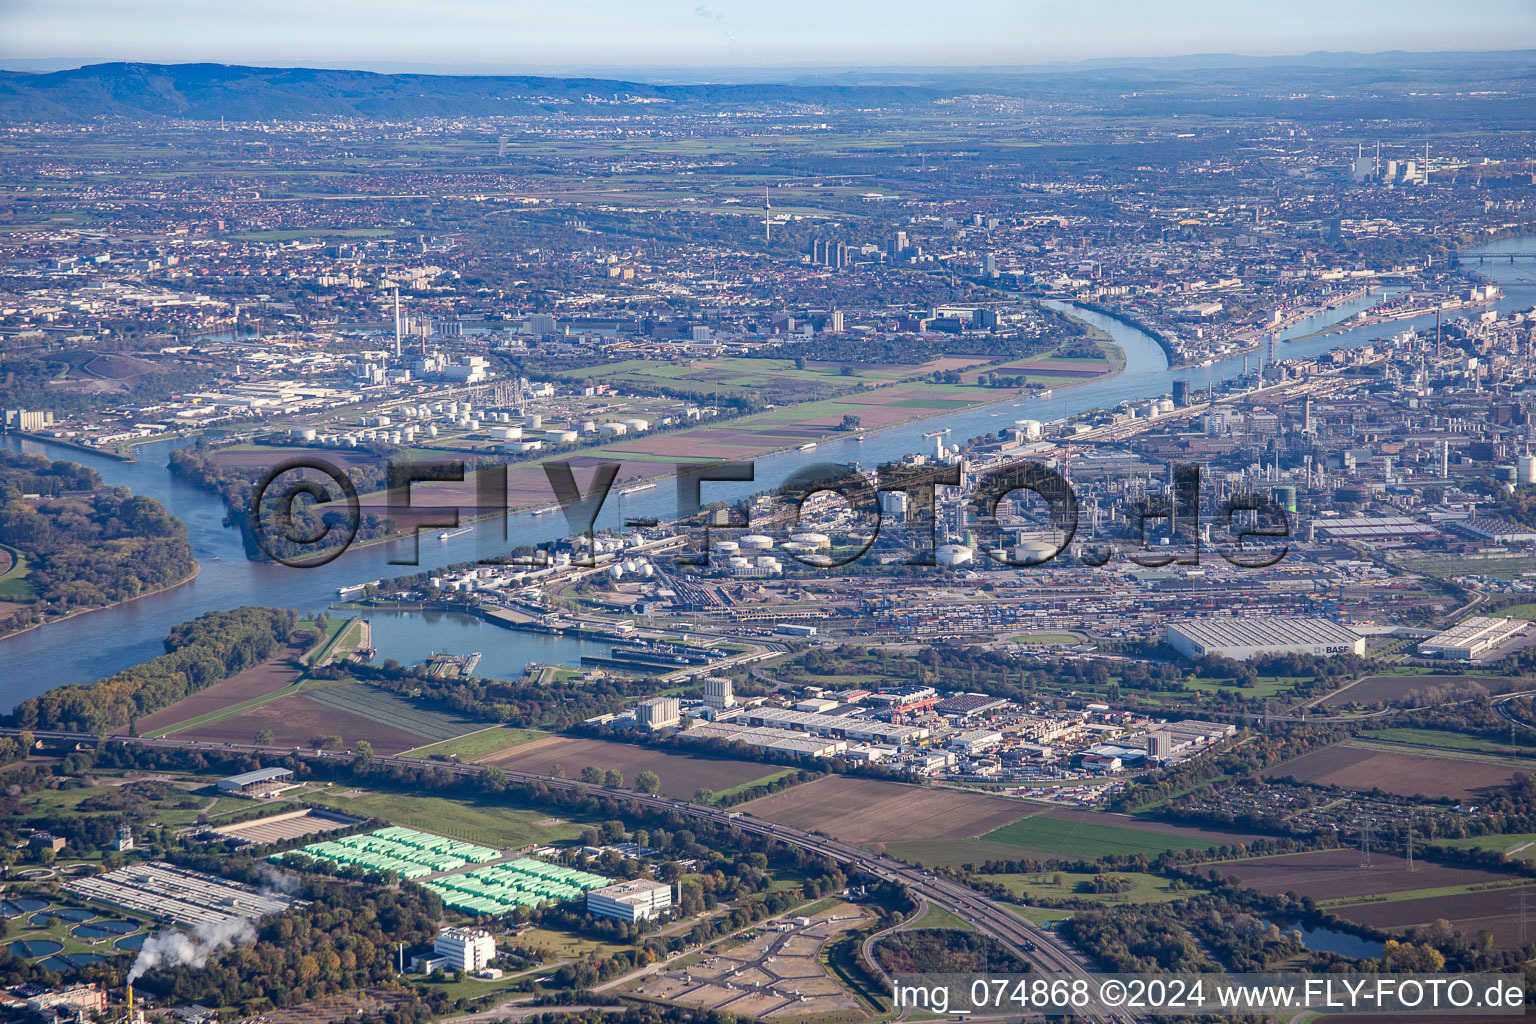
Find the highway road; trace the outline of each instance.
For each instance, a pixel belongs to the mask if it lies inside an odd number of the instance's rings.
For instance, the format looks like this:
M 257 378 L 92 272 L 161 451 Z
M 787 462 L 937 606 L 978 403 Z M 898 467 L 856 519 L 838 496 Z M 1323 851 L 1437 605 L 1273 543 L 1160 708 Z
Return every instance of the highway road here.
M 817 832 L 807 831 L 708 805 L 583 782 L 501 768 L 508 781 L 542 784 L 552 790 L 576 791 L 623 800 L 644 807 L 665 810 L 730 827 L 824 856 L 838 863 L 884 880 L 906 885 L 913 894 L 968 921 L 1044 973 L 1087 978 L 1092 969 L 1086 958 L 1060 937 L 1001 906 L 967 886 Z M 300 756 L 349 763 L 355 756 L 349 751 L 315 751 L 250 744 L 205 742 L 187 739 L 137 737 L 113 734 L 110 739 L 151 748 L 190 749 L 279 757 Z M 374 763 L 413 769 L 429 768 L 464 777 L 476 777 L 484 771 L 484 766 L 399 756 L 375 755 Z M 31 730 L 36 738 L 94 745 L 98 737 L 83 733 Z M 1086 1019 L 1107 1024 L 1128 1024 L 1137 1018 L 1124 1015 L 1084 1014 Z M 0 728 L 0 734 L 14 734 L 21 730 Z

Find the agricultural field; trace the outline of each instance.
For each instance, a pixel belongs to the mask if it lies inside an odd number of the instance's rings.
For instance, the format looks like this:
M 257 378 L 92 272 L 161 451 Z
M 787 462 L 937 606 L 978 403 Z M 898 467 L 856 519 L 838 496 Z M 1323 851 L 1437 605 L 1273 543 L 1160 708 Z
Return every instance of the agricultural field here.
M 1518 762 L 1476 754 L 1354 741 L 1347 741 L 1308 753 L 1262 772 L 1263 778 L 1291 778 L 1298 782 L 1337 786 L 1358 791 L 1380 790 L 1397 795 L 1476 800 L 1489 788 L 1507 785 L 1517 772 L 1525 769 Z
M 1362 867 L 1360 849 L 1349 847 L 1212 864 L 1224 876 L 1235 876 L 1245 886 L 1274 894 L 1288 892 L 1310 895 L 1320 903 L 1345 902 L 1386 894 L 1501 884 L 1511 882 L 1511 876 L 1489 871 L 1434 864 L 1417 859 L 1411 872 L 1403 855 L 1373 850 L 1370 867 Z M 1395 841 L 1382 837 L 1382 844 Z
M 368 740 L 378 754 L 393 754 L 419 746 L 431 737 L 385 724 L 365 716 L 341 710 L 312 700 L 313 694 L 307 692 L 287 695 L 226 717 L 179 732 L 178 736 L 213 743 L 231 742 L 250 743 L 258 732 L 269 730 L 273 735 L 273 745 L 309 748 L 319 737 L 340 736 L 342 748 L 353 749 L 359 740 Z
M 414 735 L 431 742 L 441 742 L 484 728 L 484 722 L 449 712 L 433 710 L 362 683 L 353 683 L 316 689 L 306 695 L 307 699 L 340 712 L 357 716 L 377 723 L 385 727 Z
M 547 738 L 549 734 L 540 730 L 501 726 L 494 726 L 446 740 L 423 746 L 405 752 L 408 756 L 428 758 L 435 757 L 456 758 L 465 762 L 484 758 L 524 744 Z
M 721 791 L 776 776 L 782 772 L 782 767 L 757 762 L 674 753 L 621 742 L 563 737 L 552 737 L 517 746 L 508 751 L 476 759 L 478 763 L 493 764 L 505 769 L 549 775 L 558 764 L 568 777 L 575 778 L 588 766 L 621 772 L 627 785 L 632 786 L 640 772 L 651 770 L 659 776 L 661 794 L 679 798 L 691 798 L 698 789 Z
M 1436 845 L 1460 849 L 1479 849 L 1498 852 L 1511 859 L 1529 862 L 1536 861 L 1536 833 L 1516 833 L 1512 834 L 1493 834 L 1461 838 L 1434 840 Z
M 35 593 L 26 578 L 30 570 L 26 557 L 20 550 L 4 545 L 0 545 L 0 601 L 20 603 L 30 602 L 35 597 Z
M 354 789 L 330 789 L 315 792 L 309 796 L 316 803 L 356 818 L 373 818 L 414 829 L 499 849 L 513 849 L 528 845 L 566 842 L 577 839 L 588 823 L 570 819 L 550 816 L 546 809 L 517 807 L 502 801 L 490 801 L 476 797 L 443 797 Z
M 896 842 L 913 839 L 955 839 L 980 835 L 1029 813 L 1032 805 L 999 797 L 935 789 L 896 782 L 831 775 L 805 785 L 754 800 L 742 806 L 744 811 L 758 817 L 803 829 L 821 831 L 845 841 L 857 843 Z
M 152 736 L 168 735 L 193 726 L 211 722 L 262 698 L 269 697 L 296 686 L 302 675 L 292 662 L 304 653 L 308 641 L 301 641 L 290 645 L 275 657 L 197 692 L 139 721 L 138 726 L 141 735 Z
M 1514 888 L 1502 888 L 1428 896 L 1420 899 L 1399 899 L 1354 905 L 1333 910 L 1334 915 L 1357 923 L 1385 929 L 1405 928 L 1445 920 L 1470 937 L 1483 930 L 1490 931 L 1497 946 L 1515 948 L 1520 946 L 1522 938 L 1529 938 L 1528 930 L 1523 934 L 1520 910 L 1522 895 L 1527 906 L 1536 906 L 1536 885 Z
M 981 836 L 983 842 L 1017 848 L 1017 855 L 1078 856 L 1088 858 L 1143 854 L 1152 856 L 1171 851 L 1208 848 L 1248 841 L 1253 836 L 1145 821 L 1102 812 L 1053 809 L 1014 822 Z
M 1143 872 L 1117 871 L 1109 873 L 1128 879 L 1133 885 L 1124 893 L 1094 893 L 1089 887 L 1096 876 L 1091 873 L 1046 871 L 1027 874 L 990 874 L 981 877 L 1005 886 L 1021 901 L 1074 899 L 1088 903 L 1129 905 L 1168 902 L 1190 898 L 1202 891 L 1184 884 Z M 1055 884 L 1059 876 L 1061 884 Z
M 1317 706 L 1326 708 L 1346 707 L 1352 704 L 1370 705 L 1395 701 L 1414 691 L 1423 691 L 1435 687 L 1467 682 L 1475 683 L 1494 693 L 1519 687 L 1520 680 L 1489 676 L 1430 673 L 1417 674 L 1387 674 L 1365 677 L 1325 698 Z

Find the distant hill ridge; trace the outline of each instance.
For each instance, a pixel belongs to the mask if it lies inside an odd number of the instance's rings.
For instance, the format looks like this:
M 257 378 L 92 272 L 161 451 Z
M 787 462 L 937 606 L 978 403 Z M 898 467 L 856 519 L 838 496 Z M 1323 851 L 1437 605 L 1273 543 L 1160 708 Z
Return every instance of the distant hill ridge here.
M 1089 107 L 1120 114 L 1177 109 L 1220 115 L 1366 117 L 1475 116 L 1518 125 L 1532 122 L 1530 95 L 1536 91 L 1536 53 L 1528 51 L 1450 53 L 1313 54 L 1264 58 L 1216 55 L 1051 65 L 1031 68 L 874 68 L 858 70 L 763 70 L 764 77 L 789 76 L 777 82 L 665 84 L 580 77 L 421 74 L 213 64 L 104 63 L 42 74 L 0 70 L 0 121 L 84 122 L 102 118 L 261 121 L 358 117 L 400 120 L 427 117 L 480 117 L 548 112 L 600 112 L 613 102 L 615 112 L 757 110 L 804 104 L 808 111 L 930 107 L 944 98 L 984 92 Z
M 215 64 L 108 63 L 43 74 L 0 71 L 0 119 L 37 121 L 82 121 L 104 116 L 153 117 L 194 120 L 237 120 L 312 119 L 339 116 L 406 118 L 517 114 L 596 106 L 589 97 L 602 101 L 659 101 L 667 110 L 700 106 L 749 108 L 767 103 L 797 102 L 840 109 L 858 105 L 930 102 L 944 93 L 931 87 L 871 85 L 664 85 L 585 78 L 397 74 L 299 68 L 263 68 Z

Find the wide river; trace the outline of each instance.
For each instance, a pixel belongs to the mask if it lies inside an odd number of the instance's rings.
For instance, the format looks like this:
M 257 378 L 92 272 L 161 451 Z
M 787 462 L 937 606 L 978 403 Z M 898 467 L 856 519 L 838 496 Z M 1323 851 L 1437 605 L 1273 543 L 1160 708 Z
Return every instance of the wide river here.
M 388 564 L 390 559 L 409 557 L 409 541 L 354 549 L 322 568 L 300 569 L 246 560 L 239 530 L 225 526 L 222 501 L 168 472 L 168 451 L 189 441 L 177 440 L 139 446 L 139 462 L 127 463 L 6 436 L 9 448 L 90 464 L 109 482 L 155 498 L 186 524 L 201 571 L 195 580 L 172 590 L 50 624 L 0 641 L 0 710 L 62 684 L 92 681 L 163 653 L 162 640 L 174 625 L 210 610 L 254 604 L 318 611 L 335 601 L 338 587 L 506 553 L 509 545 L 550 540 L 564 529 L 563 515 L 516 514 L 509 519 L 507 546 L 491 523 L 445 543 L 425 531 L 420 542 L 420 569 Z M 768 489 L 807 464 L 834 461 L 873 465 L 932 448 L 924 433 L 947 427 L 956 441 L 996 430 L 1022 417 L 1044 420 L 1168 394 L 1176 377 L 1187 377 L 1195 389 L 1242 374 L 1244 357 L 1170 373 L 1163 351 L 1150 336 L 1117 320 L 1084 310 L 1073 313 L 1107 332 L 1125 352 L 1126 368 L 1114 377 L 1058 390 L 1051 399 L 1028 399 L 957 412 L 865 435 L 862 444 L 849 439 L 821 443 L 814 451 L 790 451 L 757 459 L 754 482 L 705 484 L 704 500 L 720 500 Z M 374 614 L 375 642 L 383 656 L 418 661 L 431 650 L 484 651 L 483 675 L 516 676 L 526 660 L 575 665 L 584 647 L 575 639 L 537 636 L 488 626 L 471 617 Z M 1305 357 L 1341 347 L 1358 347 L 1409 328 L 1434 325 L 1432 317 L 1353 328 L 1338 334 L 1280 346 L 1281 358 Z M 1498 309 L 1528 309 L 1536 304 L 1536 262 L 1492 261 L 1474 268 L 1503 286 Z M 675 516 L 674 489 L 665 482 L 624 499 L 623 516 Z M 1479 252 L 1531 251 L 1536 237 L 1494 243 Z M 1353 315 L 1358 303 L 1331 312 L 1331 320 L 1310 320 L 1304 330 L 1315 330 Z M 619 512 L 611 495 L 598 525 L 617 525 Z

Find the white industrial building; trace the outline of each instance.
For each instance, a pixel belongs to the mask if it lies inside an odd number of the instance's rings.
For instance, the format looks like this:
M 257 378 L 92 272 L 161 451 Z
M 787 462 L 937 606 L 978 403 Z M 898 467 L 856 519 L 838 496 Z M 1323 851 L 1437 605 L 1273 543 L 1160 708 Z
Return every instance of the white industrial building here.
M 255 770 L 222 779 L 217 782 L 216 787 L 220 793 L 258 797 L 270 797 L 297 785 L 293 781 L 293 770 L 278 767 Z
M 733 684 L 730 679 L 718 677 L 707 677 L 704 682 L 704 703 L 706 707 L 719 710 L 727 709 L 734 706 Z
M 1347 627 L 1328 619 L 1317 617 L 1268 616 L 1263 618 L 1218 617 L 1182 620 L 1166 626 L 1166 641 L 1179 653 L 1192 658 L 1218 656 L 1241 661 L 1269 655 L 1296 654 L 1323 656 L 1365 653 L 1365 639 Z
M 681 720 L 681 703 L 676 697 L 658 697 L 641 701 L 635 708 L 636 721 L 641 727 L 653 731 L 679 725 Z
M 496 948 L 493 936 L 488 931 L 466 928 L 447 928 L 440 931 L 434 943 L 434 953 L 443 959 L 444 970 L 462 970 L 468 972 L 478 971 L 487 967 L 496 956 Z
M 652 919 L 672 904 L 671 888 L 667 884 L 648 879 L 635 879 L 587 892 L 586 905 L 588 913 L 594 916 L 613 918 L 629 922 Z
M 971 730 L 957 733 L 949 738 L 947 745 L 969 756 L 978 754 L 1001 745 L 1003 738 L 1002 733 L 991 730 Z
M 1418 653 L 1424 656 L 1460 660 L 1468 660 L 1497 647 L 1518 635 L 1529 624 L 1524 620 L 1478 616 L 1473 616 L 1418 645 Z

